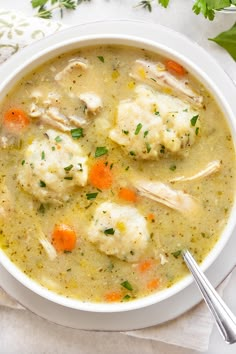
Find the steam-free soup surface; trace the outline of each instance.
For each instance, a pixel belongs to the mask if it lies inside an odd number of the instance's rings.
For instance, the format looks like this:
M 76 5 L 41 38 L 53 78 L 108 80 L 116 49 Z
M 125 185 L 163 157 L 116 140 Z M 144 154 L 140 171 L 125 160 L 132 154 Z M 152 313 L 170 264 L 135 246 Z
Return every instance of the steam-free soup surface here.
M 114 46 L 98 46 L 83 49 L 57 57 L 36 69 L 18 83 L 1 104 L 0 165 L 0 244 L 10 259 L 28 276 L 52 291 L 67 297 L 96 302 L 129 301 L 172 286 L 188 273 L 181 257 L 181 249 L 188 248 L 201 263 L 214 246 L 227 223 L 233 202 L 235 190 L 235 153 L 229 128 L 217 103 L 200 83 L 180 65 L 171 59 L 139 49 Z

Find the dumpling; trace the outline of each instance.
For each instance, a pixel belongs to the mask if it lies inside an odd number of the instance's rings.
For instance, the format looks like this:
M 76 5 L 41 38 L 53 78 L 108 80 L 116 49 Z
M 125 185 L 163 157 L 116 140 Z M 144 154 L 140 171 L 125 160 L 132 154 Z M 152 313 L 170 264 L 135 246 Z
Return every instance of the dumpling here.
M 43 138 L 34 140 L 27 148 L 18 175 L 18 181 L 21 187 L 27 192 L 31 194 L 37 199 L 42 202 L 51 202 L 66 201 L 70 198 L 70 194 L 74 191 L 75 187 L 80 186 L 86 186 L 88 176 L 87 157 L 83 152 L 79 144 L 70 137 L 69 136 L 50 129 L 48 130 Z
M 149 235 L 145 219 L 138 211 L 135 207 L 127 206 L 122 206 L 118 204 L 110 202 L 104 202 L 96 209 L 94 217 L 87 234 L 88 234 L 88 239 L 97 246 L 100 250 L 108 255 L 112 255 L 129 262 L 135 262 L 139 260 L 148 245 Z
M 121 101 L 118 106 L 116 126 L 111 130 L 109 135 L 111 139 L 120 145 L 131 155 L 143 159 L 157 159 L 164 156 L 167 153 L 178 153 L 185 148 L 194 144 L 200 127 L 199 112 L 188 103 L 176 97 L 153 90 L 150 86 L 138 85 L 135 90 L 135 98 Z

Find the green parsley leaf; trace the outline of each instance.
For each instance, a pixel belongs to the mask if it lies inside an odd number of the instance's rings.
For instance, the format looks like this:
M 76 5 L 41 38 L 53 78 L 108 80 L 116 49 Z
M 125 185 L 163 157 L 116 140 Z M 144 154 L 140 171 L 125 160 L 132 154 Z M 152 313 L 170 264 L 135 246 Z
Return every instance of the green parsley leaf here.
M 198 119 L 199 115 L 196 115 L 192 117 L 190 121 L 191 122 L 191 126 L 195 126 Z
M 144 134 L 144 138 L 148 135 L 149 131 L 145 131 Z
M 159 111 L 155 111 L 155 115 L 159 116 L 160 114 L 160 112 Z
M 195 131 L 195 135 L 198 135 L 199 131 L 199 127 L 196 127 Z
M 132 297 L 128 294 L 127 294 L 123 297 L 122 302 L 124 302 L 129 301 L 131 298 Z
M 41 156 L 41 160 L 45 160 L 45 153 L 46 152 L 42 151 Z
M 136 156 L 136 153 L 134 151 L 130 151 L 129 154 L 132 156 Z
M 128 135 L 129 133 L 130 132 L 126 130 L 122 130 L 123 134 Z
M 66 167 L 64 167 L 64 170 L 68 172 L 69 171 L 73 168 L 73 165 L 72 164 Z
M 103 64 L 105 61 L 103 56 L 97 56 L 97 57 Z
M 183 250 L 177 250 L 177 251 L 170 253 L 176 258 L 177 258 L 181 255 L 182 251 Z
M 58 135 L 55 139 L 56 142 L 58 143 L 62 141 L 62 138 L 59 136 Z
M 44 181 L 40 180 L 39 182 L 39 186 L 43 188 L 47 187 L 46 186 L 46 183 Z
M 193 12 L 197 15 L 199 15 L 201 13 L 203 16 L 211 21 L 214 19 L 215 15 L 215 14 L 214 10 L 209 7 L 207 1 L 208 0 L 196 0 L 192 8 Z
M 105 147 L 97 147 L 95 153 L 95 158 L 102 156 L 108 153 L 108 149 Z
M 109 228 L 109 229 L 104 230 L 105 235 L 114 235 L 115 231 L 113 228 Z
M 164 7 L 165 8 L 167 8 L 169 4 L 169 0 L 158 0 L 158 3 Z
M 72 129 L 70 130 L 72 138 L 74 139 L 78 139 L 84 136 L 83 133 L 83 128 L 74 128 L 76 129 Z
M 128 280 L 127 280 L 123 282 L 122 281 L 121 286 L 122 286 L 128 290 L 132 291 L 133 289 L 132 285 L 130 284 Z
M 86 194 L 87 200 L 93 200 L 97 197 L 98 193 L 99 192 L 94 192 L 96 193 L 88 193 Z
M 21 163 L 22 167 L 25 163 L 25 160 L 22 160 Z
M 139 123 L 136 128 L 135 132 L 135 136 L 136 134 L 137 136 L 142 128 L 142 125 L 143 124 Z
M 217 36 L 214 38 L 209 38 L 209 40 L 213 41 L 225 49 L 232 57 L 236 62 L 236 22 L 230 29 L 226 31 L 221 33 Z
M 147 142 L 145 143 L 147 152 L 148 154 L 151 150 L 151 145 Z

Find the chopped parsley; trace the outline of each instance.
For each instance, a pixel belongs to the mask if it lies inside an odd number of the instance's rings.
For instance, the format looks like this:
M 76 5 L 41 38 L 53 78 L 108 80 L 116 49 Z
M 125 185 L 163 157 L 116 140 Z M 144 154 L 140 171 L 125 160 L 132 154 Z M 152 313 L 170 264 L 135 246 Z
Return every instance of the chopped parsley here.
M 99 192 L 94 192 L 96 193 L 88 193 L 86 194 L 87 200 L 93 200 L 97 197 L 98 193 Z
M 59 136 L 58 135 L 55 139 L 56 142 L 58 143 L 62 141 L 62 138 Z
M 70 272 L 71 270 L 71 268 L 69 268 L 65 271 Z
M 170 253 L 176 258 L 177 258 L 181 255 L 182 251 L 183 250 L 177 250 L 177 251 Z
M 199 131 L 199 127 L 196 127 L 195 131 L 195 135 L 198 135 Z
M 128 280 L 127 280 L 123 282 L 122 281 L 121 286 L 122 286 L 128 290 L 132 291 L 133 289 L 132 285 L 130 284 Z
M 129 154 L 132 156 L 136 156 L 135 152 L 134 151 L 130 151 Z
M 104 234 L 107 235 L 114 235 L 115 231 L 113 228 L 109 228 L 109 229 L 104 230 Z
M 97 57 L 103 64 L 105 61 L 103 56 L 97 56 Z
M 80 173 L 82 171 L 83 171 L 82 163 L 78 163 Z
M 129 131 L 127 130 L 122 130 L 123 134 L 128 135 L 129 133 Z
M 74 139 L 78 139 L 84 136 L 83 133 L 83 128 L 74 128 L 76 129 L 72 129 L 70 130 L 72 138 Z
M 126 294 L 123 298 L 122 300 L 123 302 L 128 301 L 132 298 L 131 297 L 129 294 Z
M 21 165 L 23 166 L 25 164 L 25 160 L 22 160 Z
M 162 145 L 160 150 L 161 151 L 159 152 L 164 154 L 165 152 L 165 147 L 166 146 Z
M 64 170 L 68 172 L 69 171 L 73 168 L 73 165 L 72 164 L 66 167 L 64 167 Z
M 128 165 L 125 169 L 125 171 L 128 171 L 129 170 L 129 166 Z
M 196 115 L 192 117 L 190 121 L 191 122 L 191 126 L 195 126 L 198 119 L 199 115 Z
M 55 146 L 52 146 L 51 150 L 52 148 L 52 151 L 55 151 Z
M 151 150 L 151 146 L 147 141 L 145 145 L 146 145 L 146 148 L 148 154 Z
M 108 153 L 108 149 L 105 147 L 97 147 L 95 153 L 95 158 L 102 156 Z
M 65 180 L 73 180 L 73 177 L 71 177 L 67 176 L 69 177 L 64 177 Z
M 46 152 L 42 151 L 41 156 L 41 160 L 45 160 L 45 153 Z
M 39 182 L 39 186 L 43 188 L 47 187 L 46 186 L 46 183 L 44 181 L 40 180 Z
M 176 165 L 172 165 L 168 168 L 172 171 L 175 171 L 176 169 Z
M 144 134 L 144 138 L 148 135 L 149 131 L 145 131 Z
M 139 123 L 136 128 L 135 132 L 135 136 L 136 134 L 137 136 L 142 128 L 142 125 L 143 124 Z
M 155 111 L 154 115 L 155 114 L 157 117 L 158 115 L 159 117 L 160 113 L 159 111 Z
M 156 82 L 156 79 L 152 78 L 149 78 L 153 81 Z

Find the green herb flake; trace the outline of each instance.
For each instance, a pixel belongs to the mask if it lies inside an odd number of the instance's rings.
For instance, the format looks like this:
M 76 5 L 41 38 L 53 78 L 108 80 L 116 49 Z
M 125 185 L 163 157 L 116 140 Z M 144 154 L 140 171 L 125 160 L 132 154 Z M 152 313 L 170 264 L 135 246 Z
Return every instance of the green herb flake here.
M 46 183 L 44 181 L 40 180 L 39 182 L 39 186 L 43 188 L 47 187 L 46 186 Z
M 98 193 L 99 192 L 94 192 L 96 193 L 88 193 L 86 194 L 87 200 L 93 200 L 97 197 Z
M 64 250 L 64 254 L 68 254 L 72 253 L 72 252 L 68 250 Z
M 195 131 L 195 135 L 198 135 L 199 131 L 199 127 L 196 127 Z
M 147 152 L 148 154 L 151 150 L 151 145 L 147 142 L 145 143 Z
M 128 294 L 127 294 L 123 297 L 122 302 L 124 302 L 129 301 L 131 298 L 132 297 Z
M 136 153 L 134 151 L 130 151 L 129 154 L 132 156 L 136 156 Z
M 70 272 L 71 270 L 71 268 L 69 268 L 65 271 Z
M 130 167 L 128 165 L 125 169 L 125 171 L 128 171 Z
M 115 231 L 113 228 L 109 228 L 109 229 L 104 230 L 104 234 L 107 235 L 114 235 Z
M 192 117 L 190 121 L 191 122 L 191 126 L 195 126 L 197 122 L 199 115 L 196 115 Z
M 78 139 L 84 136 L 83 133 L 83 128 L 74 128 L 76 129 L 72 129 L 70 130 L 72 138 L 74 139 Z
M 123 282 L 122 281 L 121 286 L 122 286 L 128 290 L 132 291 L 133 289 L 132 285 L 130 284 L 128 280 L 127 280 Z
M 165 152 L 165 147 L 166 146 L 162 145 L 160 151 L 160 153 L 164 154 Z
M 171 253 L 176 259 L 181 255 L 182 251 L 183 250 L 178 250 L 176 251 Z
M 73 180 L 73 177 L 69 176 L 68 177 L 64 177 L 65 180 Z
M 97 147 L 95 153 L 95 158 L 102 156 L 108 153 L 108 149 L 105 147 Z
M 97 56 L 97 57 L 103 64 L 105 61 L 103 56 Z
M 122 130 L 122 133 L 126 135 L 130 134 L 129 133 L 129 131 L 127 130 Z
M 155 113 L 153 113 L 157 116 L 160 116 L 160 112 L 159 111 L 155 111 Z
M 62 141 L 62 138 L 59 136 L 58 135 L 55 139 L 56 142 L 58 143 Z
M 21 165 L 23 166 L 25 164 L 25 160 L 22 160 Z
M 64 170 L 68 172 L 69 171 L 73 168 L 73 165 L 72 164 L 66 167 L 64 167 Z
M 141 129 L 142 129 L 142 125 L 140 122 L 137 126 L 134 134 L 137 135 L 138 135 Z
M 172 171 L 175 171 L 176 169 L 176 165 L 172 165 L 168 168 Z
M 52 146 L 51 150 L 54 151 L 55 151 L 55 146 Z
M 41 160 L 45 160 L 45 153 L 46 152 L 42 151 L 41 156 Z
M 188 108 L 187 108 L 182 111 L 184 112 L 188 112 Z
M 144 138 L 148 135 L 149 131 L 145 131 L 143 137 L 144 135 Z

